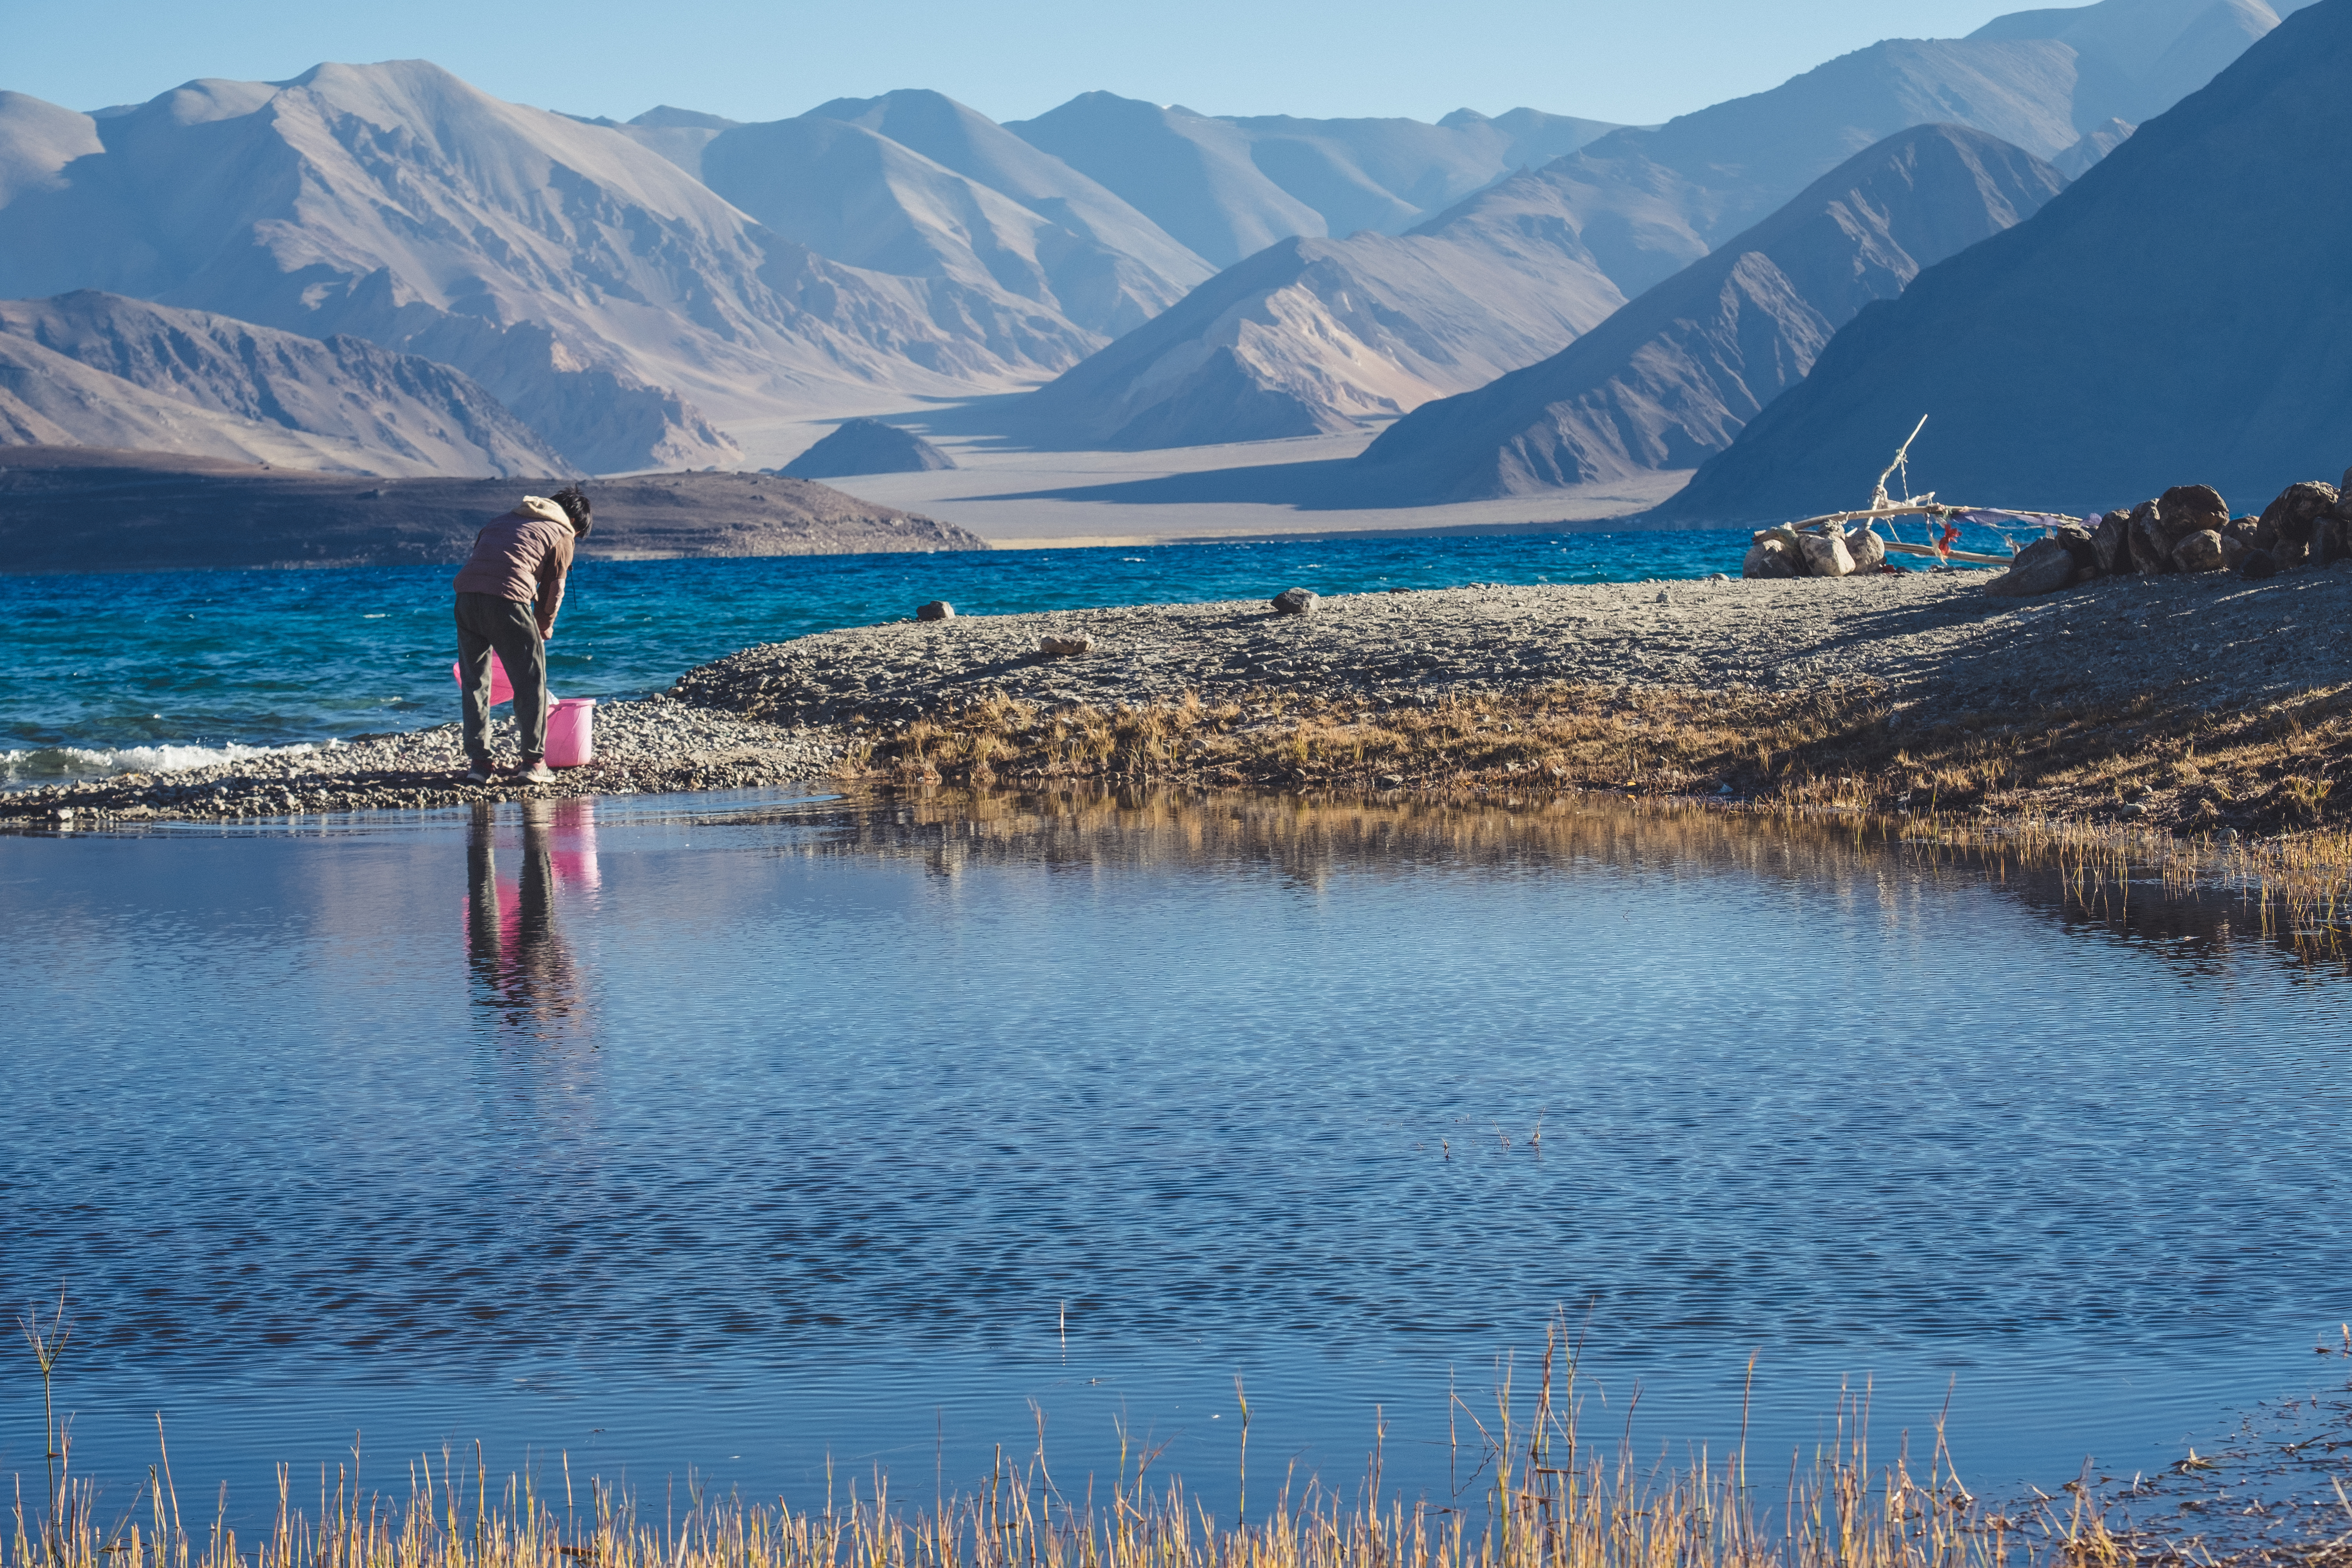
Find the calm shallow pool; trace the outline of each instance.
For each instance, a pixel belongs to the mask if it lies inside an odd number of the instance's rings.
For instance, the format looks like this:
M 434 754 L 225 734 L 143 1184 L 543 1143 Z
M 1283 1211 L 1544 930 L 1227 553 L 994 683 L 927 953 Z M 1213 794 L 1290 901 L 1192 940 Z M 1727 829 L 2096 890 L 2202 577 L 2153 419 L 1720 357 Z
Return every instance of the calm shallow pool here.
M 1528 1366 L 1556 1311 L 1584 1343 L 1585 1425 L 1663 1452 L 1736 1437 L 1748 1360 L 1756 1355 L 1752 1449 L 1810 1448 L 1846 1387 L 1871 1390 L 1881 1442 L 1925 1436 L 1948 1398 L 1955 1456 L 1979 1488 L 2160 1468 L 2242 1405 L 2343 1377 L 2310 1348 L 2352 1312 L 2347 970 L 2251 934 L 2230 901 L 2078 908 L 2050 877 L 1949 866 L 1876 840 L 1708 816 L 1298 805 L 1261 796 L 1131 807 L 993 802 L 970 806 L 746 798 L 560 804 L 252 830 L 0 839 L 7 1092 L 0 1100 L 1 1285 L 16 1303 L 66 1285 L 79 1330 L 60 1374 L 81 1468 L 128 1499 L 164 1420 L 183 1494 L 230 1482 L 233 1514 L 275 1501 L 271 1466 L 349 1463 L 397 1488 L 415 1453 L 481 1440 L 494 1472 L 536 1463 L 821 1498 L 826 1467 L 954 1488 L 1045 1432 L 1057 1475 L 1110 1471 L 1122 1426 L 1213 1501 L 1237 1468 L 1236 1375 L 1252 1403 L 1251 1470 L 1354 1484 L 1383 1419 L 1389 1481 L 1433 1499 L 1470 1480 L 1467 1408 L 1488 1415 L 1501 1356 Z M 0 1385 L 0 1474 L 38 1468 L 37 1385 L 26 1359 Z

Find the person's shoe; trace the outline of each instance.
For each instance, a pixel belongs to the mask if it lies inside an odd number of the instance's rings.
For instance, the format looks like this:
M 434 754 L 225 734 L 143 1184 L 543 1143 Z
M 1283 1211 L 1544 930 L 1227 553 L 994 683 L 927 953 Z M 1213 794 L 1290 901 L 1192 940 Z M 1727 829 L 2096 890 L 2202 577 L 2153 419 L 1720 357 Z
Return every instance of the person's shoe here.
M 519 782 L 530 784 L 549 784 L 555 782 L 555 773 L 541 760 L 533 760 L 519 767 L 515 776 Z
M 493 782 L 494 775 L 490 766 L 487 762 L 477 761 L 470 763 L 464 776 L 466 783 L 475 785 L 483 785 Z

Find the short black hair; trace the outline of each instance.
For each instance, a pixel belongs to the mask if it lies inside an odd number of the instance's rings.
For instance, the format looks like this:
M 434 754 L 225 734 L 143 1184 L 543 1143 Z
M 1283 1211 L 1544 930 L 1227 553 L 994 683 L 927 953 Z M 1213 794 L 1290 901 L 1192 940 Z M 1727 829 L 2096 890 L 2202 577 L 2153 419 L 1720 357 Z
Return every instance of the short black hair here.
M 562 508 L 570 521 L 576 536 L 585 537 L 592 530 L 590 500 L 576 482 L 555 491 L 550 499 Z

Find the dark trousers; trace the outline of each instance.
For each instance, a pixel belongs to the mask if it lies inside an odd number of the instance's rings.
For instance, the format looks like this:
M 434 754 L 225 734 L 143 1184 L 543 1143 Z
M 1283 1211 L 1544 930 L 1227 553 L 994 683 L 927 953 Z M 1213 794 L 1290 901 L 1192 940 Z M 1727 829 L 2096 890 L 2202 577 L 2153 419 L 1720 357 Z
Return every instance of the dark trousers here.
M 483 593 L 457 593 L 455 613 L 463 688 L 463 744 L 469 761 L 486 765 L 490 762 L 491 654 L 495 650 L 511 683 L 522 761 L 527 765 L 544 757 L 548 708 L 545 651 L 531 602 L 501 599 Z

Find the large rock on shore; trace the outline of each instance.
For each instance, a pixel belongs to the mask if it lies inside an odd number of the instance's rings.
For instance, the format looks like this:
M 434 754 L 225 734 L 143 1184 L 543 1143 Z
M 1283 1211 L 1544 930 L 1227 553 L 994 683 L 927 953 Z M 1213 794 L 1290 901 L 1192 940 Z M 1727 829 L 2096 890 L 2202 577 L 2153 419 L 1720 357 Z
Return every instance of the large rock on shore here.
M 2216 489 L 2205 485 L 2173 486 L 2158 497 L 2141 503 L 2128 515 L 2127 534 L 2133 568 L 2145 574 L 2181 570 L 2176 556 L 2181 543 L 2192 534 L 2209 531 L 2218 533 L 2229 526 L 2230 516 L 2226 503 Z
M 2304 481 L 2288 486 L 2262 513 L 2257 523 L 2257 540 L 2266 544 L 2271 541 L 2283 538 L 2299 543 L 2309 543 L 2315 524 L 2336 510 L 2341 496 L 2337 487 L 2318 481 Z
M 1998 596 L 2032 596 L 2061 590 L 2075 581 L 2078 566 L 2073 552 L 2062 541 L 2048 537 L 2030 542 L 2016 553 L 2007 570 L 1986 584 L 1985 593 Z
M 2175 546 L 2173 556 L 2174 567 L 2180 572 L 2193 573 L 2223 570 L 2226 564 L 2222 533 L 2219 530 L 2204 529 L 2188 534 Z
M 1814 576 L 1841 577 L 1853 574 L 1855 563 L 1842 534 L 1834 531 L 1801 535 L 1801 547 L 1808 574 Z
M 1790 544 L 1779 537 L 1767 535 L 1759 537 L 1751 545 L 1743 561 L 1742 574 L 1743 579 L 1767 580 L 1784 579 L 1802 574 L 1801 559 Z
M 2131 565 L 2128 539 L 2131 512 L 2124 510 L 2108 510 L 2090 531 L 2095 555 L 2095 563 L 2100 574 L 2120 573 Z
M 2231 515 L 2226 502 L 2218 491 L 2209 485 L 2195 484 L 2169 487 L 2158 500 L 2168 530 L 2179 539 L 2189 532 L 2209 530 L 2217 531 L 2229 524 Z
M 2131 571 L 2145 574 L 2233 571 L 2249 579 L 2265 578 L 2293 565 L 2329 563 L 2352 552 L 2352 501 L 2344 489 L 2319 481 L 2302 481 L 2289 486 L 2256 518 L 2231 519 L 2221 492 L 2207 485 L 2178 485 L 2129 510 L 2109 510 L 2090 526 L 2061 525 L 2017 553 L 2008 571 L 1987 584 L 1987 592 L 2002 595 L 2045 593 L 2105 575 Z M 2073 565 L 2062 581 L 2047 545 L 2064 551 Z

